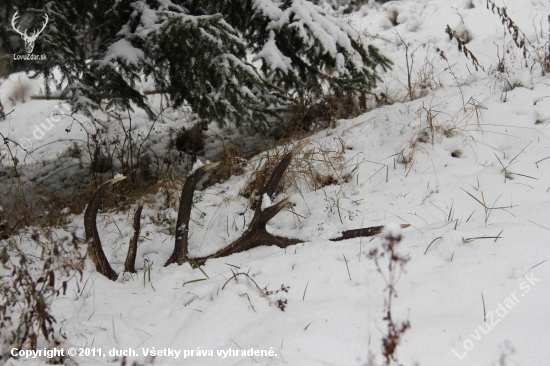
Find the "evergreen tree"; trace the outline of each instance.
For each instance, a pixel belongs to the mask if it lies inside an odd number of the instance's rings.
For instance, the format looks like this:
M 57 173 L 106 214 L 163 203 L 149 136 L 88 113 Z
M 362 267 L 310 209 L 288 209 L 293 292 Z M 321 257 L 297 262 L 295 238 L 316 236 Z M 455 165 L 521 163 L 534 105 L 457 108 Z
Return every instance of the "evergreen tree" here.
M 45 76 L 45 93 L 50 95 L 53 69 L 57 67 L 63 76 L 57 87 L 70 99 L 74 110 L 88 114 L 101 106 L 129 110 L 136 106 L 153 115 L 147 99 L 136 88 L 136 84 L 146 78 L 154 81 L 156 88 L 169 96 L 174 106 L 189 105 L 199 117 L 225 124 L 261 124 L 270 113 L 275 113 L 296 99 L 301 100 L 310 92 L 315 94 L 348 92 L 357 93 L 370 90 L 377 81 L 376 66 L 389 67 L 391 62 L 374 47 L 359 42 L 356 33 L 349 24 L 327 13 L 320 7 L 307 0 L 86 0 L 69 1 L 14 0 L 0 6 L 0 51 L 4 62 L 8 62 L 11 71 L 15 71 L 22 63 L 32 74 Z M 49 17 L 48 25 L 37 41 L 34 53 L 48 55 L 45 61 L 13 61 L 13 53 L 23 52 L 19 36 L 10 25 L 15 11 L 28 16 L 20 18 L 22 22 L 32 18 L 39 24 L 44 13 Z M 33 23 L 23 25 L 33 30 Z

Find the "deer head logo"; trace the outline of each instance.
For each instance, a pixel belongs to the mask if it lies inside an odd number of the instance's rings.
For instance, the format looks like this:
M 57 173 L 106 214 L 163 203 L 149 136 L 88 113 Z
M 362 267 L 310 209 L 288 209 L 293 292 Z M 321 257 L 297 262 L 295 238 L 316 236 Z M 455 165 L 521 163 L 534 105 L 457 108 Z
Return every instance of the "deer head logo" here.
M 34 48 L 35 42 L 37 38 L 42 32 L 45 28 L 47 24 L 49 19 L 47 14 L 44 14 L 44 22 L 42 28 L 38 31 L 35 30 L 31 36 L 27 35 L 27 30 L 23 33 L 19 31 L 19 27 L 16 27 L 15 21 L 20 17 L 17 10 L 13 16 L 12 21 L 12 26 L 15 31 L 20 34 L 23 39 L 25 43 L 25 47 L 28 54 L 32 53 Z

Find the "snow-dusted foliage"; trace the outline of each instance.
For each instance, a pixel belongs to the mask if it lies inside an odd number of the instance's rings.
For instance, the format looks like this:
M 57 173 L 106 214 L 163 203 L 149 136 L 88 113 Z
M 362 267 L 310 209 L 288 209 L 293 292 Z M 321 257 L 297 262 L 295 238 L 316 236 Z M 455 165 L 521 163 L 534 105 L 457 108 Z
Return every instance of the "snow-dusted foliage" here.
M 391 62 L 379 54 L 376 48 L 363 44 L 358 37 L 358 32 L 342 19 L 330 15 L 322 8 L 306 0 L 255 0 L 221 1 L 169 0 L 128 2 L 111 0 L 73 3 L 69 1 L 51 2 L 33 11 L 49 14 L 50 23 L 37 45 L 37 52 L 49 54 L 46 62 L 28 62 L 27 67 L 45 76 L 45 93 L 50 93 L 51 70 L 58 65 L 64 78 L 56 81 L 57 88 L 63 90 L 62 96 L 70 96 L 73 109 L 88 114 L 106 101 L 108 109 L 115 106 L 129 111 L 135 106 L 145 109 L 152 118 L 155 114 L 138 86 L 146 79 L 153 81 L 157 90 L 169 95 L 174 106 L 189 105 L 200 117 L 226 124 L 258 123 L 265 120 L 267 113 L 286 106 L 293 100 L 313 91 L 317 95 L 326 92 L 365 92 L 376 84 L 376 66 L 388 67 Z M 26 2 L 20 0 L 5 8 L 0 37 L 10 40 L 9 17 L 18 9 L 26 9 Z M 8 51 L 9 41 L 4 46 Z

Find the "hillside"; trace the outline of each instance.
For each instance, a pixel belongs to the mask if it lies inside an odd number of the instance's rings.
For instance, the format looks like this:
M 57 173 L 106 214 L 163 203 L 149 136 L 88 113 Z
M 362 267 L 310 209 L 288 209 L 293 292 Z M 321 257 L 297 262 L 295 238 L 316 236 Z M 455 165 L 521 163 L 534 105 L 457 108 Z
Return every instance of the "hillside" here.
M 293 161 L 274 203 L 292 195 L 291 204 L 269 222 L 268 230 L 276 235 L 301 239 L 305 242 L 284 249 L 264 246 L 222 258 L 210 259 L 198 269 L 188 264 L 162 267 L 172 252 L 181 178 L 160 186 L 157 194 L 138 198 L 144 205 L 135 274 L 123 273 L 137 201 L 128 207 L 99 212 L 97 223 L 104 250 L 119 278 L 113 282 L 97 273 L 91 261 L 87 259 L 82 273 L 70 278 L 56 267 L 56 284 L 67 281 L 67 289 L 52 301 L 51 309 L 61 349 L 88 347 L 101 350 L 106 356 L 80 355 L 64 358 L 67 365 L 92 365 L 123 360 L 108 350 L 136 350 L 139 354 L 129 357 L 127 364 L 182 365 L 363 365 L 383 365 L 381 342 L 388 329 L 384 311 L 387 298 L 387 257 L 379 258 L 382 273 L 378 270 L 371 250 L 383 248 L 384 235 L 333 242 L 329 240 L 345 230 L 389 224 L 407 224 L 396 251 L 409 259 L 393 282 L 397 297 L 392 298 L 392 318 L 397 322 L 411 322 L 396 350 L 398 364 L 426 366 L 453 365 L 548 365 L 550 358 L 547 295 L 550 291 L 550 112 L 550 79 L 541 66 L 548 51 L 548 2 L 524 0 L 506 1 L 507 14 L 519 28 L 529 53 L 526 60 L 499 18 L 481 0 L 402 0 L 380 4 L 372 1 L 346 16 L 353 26 L 395 63 L 392 70 L 381 74 L 383 80 L 369 101 L 373 109 L 352 119 L 337 121 L 336 126 L 316 131 Z M 64 115 L 40 140 L 32 131 L 55 111 L 64 111 L 59 100 L 31 100 L 30 95 L 41 95 L 41 80 L 31 80 L 21 73 L 12 75 L 0 85 L 0 100 L 9 114 L 0 124 L 0 133 L 14 142 L 26 138 L 33 146 L 26 151 L 1 149 L 2 171 L 13 171 L 13 157 L 18 160 L 19 179 L 53 187 L 60 194 L 87 185 L 85 157 L 71 153 L 72 144 L 86 144 L 86 129 L 93 124 L 84 117 Z M 243 174 L 195 192 L 189 232 L 190 257 L 201 257 L 217 252 L 240 236 L 252 218 L 251 200 L 241 194 L 265 160 L 278 158 L 299 141 L 292 141 L 253 156 L 243 166 Z M 27 227 L 9 240 L 1 241 L 15 263 L 23 252 L 31 273 L 39 273 L 44 265 L 36 240 L 46 244 L 71 235 L 84 239 L 84 213 L 66 210 L 62 227 L 52 227 L 48 239 L 42 229 Z M 137 135 L 151 133 L 151 150 L 162 152 L 177 125 L 189 115 L 181 111 L 170 111 L 152 128 L 146 114 L 137 110 L 106 130 L 110 139 L 121 135 L 121 126 L 131 126 Z M 234 129 L 209 126 L 202 163 L 215 160 L 227 136 L 241 146 L 257 147 L 260 143 Z M 47 364 L 47 358 L 1 358 L 6 365 Z M 3 202 L 11 202 L 8 196 L 16 181 L 3 174 L 0 180 Z M 467 45 L 468 59 L 444 30 L 449 26 Z M 149 359 L 143 352 L 153 350 L 181 351 Z M 266 356 L 242 355 L 239 350 L 273 350 Z M 3 353 L 9 352 L 9 333 L 1 330 Z M 12 316 L 27 312 L 23 300 Z M 174 159 L 182 170 L 192 164 Z M 162 109 L 160 95 L 149 96 Z M 85 255 L 83 240 L 75 251 Z M 61 259 L 73 255 L 67 251 L 56 256 Z M 7 277 L 10 271 L 5 265 L 0 274 Z M 22 88 L 25 96 L 12 98 Z M 98 119 L 111 117 L 97 113 Z M 38 348 L 50 347 L 42 341 Z

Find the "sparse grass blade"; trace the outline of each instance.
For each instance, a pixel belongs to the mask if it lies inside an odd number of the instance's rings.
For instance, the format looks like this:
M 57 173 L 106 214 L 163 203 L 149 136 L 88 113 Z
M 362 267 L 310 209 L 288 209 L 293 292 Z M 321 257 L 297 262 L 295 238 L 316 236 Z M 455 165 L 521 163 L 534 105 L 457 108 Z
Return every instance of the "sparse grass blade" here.
M 485 204 L 481 202 L 481 201 L 471 194 L 465 190 L 461 188 L 461 189 L 475 200 L 481 205 L 486 208 Z
M 531 267 L 531 269 L 532 269 L 546 262 L 548 260 L 545 260 Z
M 548 229 L 548 228 L 537 223 L 533 221 L 529 220 L 528 221 L 540 227 L 546 229 L 544 230 L 550 231 L 550 229 Z
M 495 156 L 501 165 L 504 171 L 505 169 L 506 171 L 506 168 L 500 159 L 496 154 L 496 153 L 493 152 Z
M 499 236 L 484 236 L 480 237 L 464 238 L 462 239 L 464 243 L 467 243 L 475 240 L 482 239 L 495 239 L 495 242 L 497 238 L 498 239 L 502 238 L 499 232 Z M 502 234 L 502 231 L 501 232 Z
M 537 178 L 526 175 L 518 173 L 515 173 L 507 172 L 507 174 L 512 175 L 516 175 L 521 176 L 532 179 L 537 180 L 539 179 Z
M 486 309 L 485 305 L 484 298 L 483 294 L 481 293 L 483 308 L 483 319 L 485 323 L 486 321 Z
M 210 277 L 206 274 L 198 263 L 192 259 L 189 260 L 204 274 L 208 279 Z
M 407 177 L 409 174 L 413 166 L 415 161 L 413 160 L 409 169 L 408 172 L 407 172 L 405 177 Z
M 536 162 L 535 161 L 535 165 L 537 166 L 538 169 L 538 163 L 539 163 L 550 158 L 550 156 L 547 157 L 542 159 Z
M 348 265 L 347 260 L 344 254 L 343 257 L 345 262 L 349 277 L 350 281 L 352 280 Z
M 435 241 L 442 238 L 443 237 L 438 237 L 434 239 L 433 239 L 431 243 L 429 244 L 424 253 L 425 256 L 428 250 Z
M 532 142 L 532 141 L 524 147 L 510 162 L 508 166 L 510 166 L 515 159 L 529 146 Z
M 187 284 L 199 282 L 207 280 L 206 278 L 202 279 L 198 279 L 187 281 L 182 284 L 182 288 L 183 287 Z

